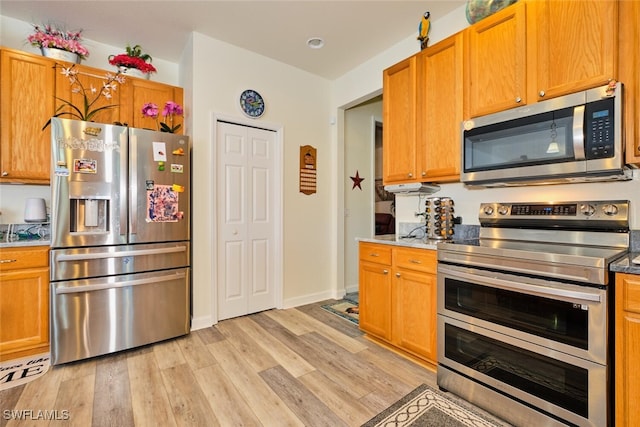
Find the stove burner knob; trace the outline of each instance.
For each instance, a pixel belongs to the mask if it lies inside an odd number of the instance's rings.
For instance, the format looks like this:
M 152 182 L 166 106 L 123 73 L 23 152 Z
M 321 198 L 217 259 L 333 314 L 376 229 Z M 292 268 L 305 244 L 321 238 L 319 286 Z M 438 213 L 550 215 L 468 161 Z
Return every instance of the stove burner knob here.
M 484 214 L 488 216 L 492 215 L 494 212 L 494 210 L 492 206 L 485 206 L 483 210 Z
M 613 204 L 607 204 L 603 207 L 603 211 L 606 215 L 611 216 L 617 215 L 619 210 L 617 206 Z
M 509 211 L 509 210 L 508 206 L 502 205 L 500 205 L 498 209 L 498 213 L 501 215 L 507 215 Z
M 593 205 L 587 204 L 583 204 L 581 205 L 580 206 L 580 211 L 582 214 L 586 216 L 590 216 L 594 215 L 595 211 L 595 209 Z

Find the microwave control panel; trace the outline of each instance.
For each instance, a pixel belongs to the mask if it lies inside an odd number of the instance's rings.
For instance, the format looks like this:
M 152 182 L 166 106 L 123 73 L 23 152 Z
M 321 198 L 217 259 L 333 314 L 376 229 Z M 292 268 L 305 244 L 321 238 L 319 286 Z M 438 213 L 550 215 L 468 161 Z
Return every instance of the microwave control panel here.
M 585 109 L 585 122 L 584 126 L 585 144 L 585 155 L 587 159 L 601 159 L 614 157 L 615 153 L 614 110 L 614 98 L 608 98 L 586 104 Z

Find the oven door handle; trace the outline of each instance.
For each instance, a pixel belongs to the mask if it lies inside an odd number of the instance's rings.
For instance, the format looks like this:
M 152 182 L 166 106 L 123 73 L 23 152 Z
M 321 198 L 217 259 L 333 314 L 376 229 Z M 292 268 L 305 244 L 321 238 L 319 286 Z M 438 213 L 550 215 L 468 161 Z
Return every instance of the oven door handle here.
M 500 278 L 496 276 L 488 276 L 479 270 L 473 270 L 475 274 L 471 274 L 447 268 L 441 265 L 438 269 L 438 274 L 450 275 L 457 279 L 464 279 L 472 283 L 483 285 L 495 288 L 524 293 L 532 295 L 556 299 L 574 303 L 601 303 L 602 301 L 600 294 L 573 290 L 563 289 L 540 285 L 536 285 L 519 282 L 516 286 L 511 282 Z

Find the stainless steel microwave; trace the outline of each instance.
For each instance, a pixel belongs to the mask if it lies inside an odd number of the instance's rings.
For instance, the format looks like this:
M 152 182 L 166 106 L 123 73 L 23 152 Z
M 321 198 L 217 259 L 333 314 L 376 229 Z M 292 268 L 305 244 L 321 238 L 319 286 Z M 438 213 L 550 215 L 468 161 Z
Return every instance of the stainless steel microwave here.
M 631 179 L 631 172 L 624 164 L 624 148 L 622 126 L 622 102 L 623 84 L 613 83 L 608 85 L 469 120 L 462 122 L 462 168 L 461 179 L 464 184 L 492 187 Z

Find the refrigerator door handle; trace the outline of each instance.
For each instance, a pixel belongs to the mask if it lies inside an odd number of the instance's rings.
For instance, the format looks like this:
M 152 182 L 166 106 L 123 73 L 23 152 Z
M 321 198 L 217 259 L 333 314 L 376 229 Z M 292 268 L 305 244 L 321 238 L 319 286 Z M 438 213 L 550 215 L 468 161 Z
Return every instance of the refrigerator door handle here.
M 129 160 L 130 164 L 129 169 L 130 182 L 129 193 L 129 207 L 130 211 L 129 220 L 129 234 L 137 234 L 138 197 L 138 189 L 137 144 L 137 135 L 130 131 L 129 134 Z
M 54 288 L 54 293 L 58 295 L 63 294 L 67 294 L 89 292 L 111 289 L 150 284 L 161 282 L 173 281 L 179 279 L 183 279 L 187 275 L 183 272 L 163 276 L 126 281 L 115 283 L 108 283 L 91 285 L 68 287 L 63 286 Z
M 157 249 L 135 250 L 124 251 L 113 253 L 109 252 L 99 253 L 77 254 L 63 254 L 56 257 L 56 261 L 78 261 L 102 259 L 113 258 L 117 258 L 141 256 L 163 254 L 186 252 L 187 248 L 186 246 L 177 246 L 175 247 Z
M 126 235 L 128 231 L 128 225 L 127 221 L 128 213 L 128 208 L 129 200 L 125 197 L 121 196 L 127 194 L 127 179 L 120 179 L 119 215 L 120 217 L 119 219 L 120 235 Z M 121 178 L 127 173 L 128 162 L 127 155 L 120 155 L 120 168 Z M 128 129 L 127 133 L 122 135 L 123 137 L 128 139 Z M 120 144 L 128 149 L 129 151 L 128 144 Z

